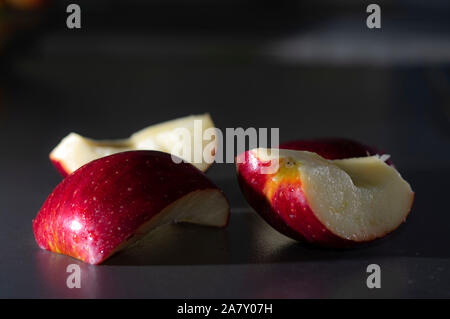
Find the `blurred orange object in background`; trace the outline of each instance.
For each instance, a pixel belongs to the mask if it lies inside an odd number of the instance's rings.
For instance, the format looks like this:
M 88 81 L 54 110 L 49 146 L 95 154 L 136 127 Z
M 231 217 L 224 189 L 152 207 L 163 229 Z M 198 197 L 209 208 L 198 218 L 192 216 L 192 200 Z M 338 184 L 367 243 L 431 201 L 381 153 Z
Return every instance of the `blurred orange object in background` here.
M 46 0 L 0 0 L 0 7 L 5 3 L 14 8 L 25 10 L 30 10 L 40 8 L 47 4 L 50 1 Z

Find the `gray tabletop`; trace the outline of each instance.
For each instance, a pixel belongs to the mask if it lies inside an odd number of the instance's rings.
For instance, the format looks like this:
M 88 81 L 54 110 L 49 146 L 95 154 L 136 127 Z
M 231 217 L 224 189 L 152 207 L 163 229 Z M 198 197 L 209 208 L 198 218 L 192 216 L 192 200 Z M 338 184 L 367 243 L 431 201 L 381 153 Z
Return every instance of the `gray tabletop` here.
M 192 55 L 187 58 L 143 56 L 132 50 L 110 55 L 92 51 L 86 55 L 68 50 L 89 41 L 80 36 L 66 42 L 58 32 L 44 37 L 37 48 L 27 56 L 11 60 L 0 82 L 0 203 L 0 298 L 21 298 L 241 298 L 450 297 L 450 271 L 448 183 L 450 176 L 450 140 L 449 77 L 448 68 L 441 64 L 335 66 L 320 63 L 312 65 L 274 63 L 263 59 L 239 59 L 231 52 L 225 57 Z M 248 206 L 237 185 L 232 164 L 217 164 L 207 173 L 225 192 L 231 203 L 232 213 L 229 228 L 221 230 L 192 226 L 170 225 L 157 230 L 134 247 L 116 255 L 100 266 L 91 266 L 68 257 L 40 250 L 35 243 L 31 223 L 46 198 L 61 179 L 48 160 L 48 152 L 70 131 L 97 138 L 115 138 L 124 137 L 150 124 L 190 114 L 210 112 L 218 127 L 279 127 L 282 140 L 326 136 L 337 136 L 353 138 L 381 147 L 391 154 L 396 166 L 415 191 L 416 198 L 410 217 L 396 232 L 384 239 L 361 248 L 342 251 L 310 248 L 288 239 L 271 228 Z M 81 289 L 68 289 L 66 266 L 75 263 L 81 266 Z M 369 289 L 366 284 L 368 264 L 378 264 L 381 268 L 381 289 Z M 160 50 L 173 48 L 170 37 L 160 41 Z M 137 36 L 128 47 L 142 43 Z

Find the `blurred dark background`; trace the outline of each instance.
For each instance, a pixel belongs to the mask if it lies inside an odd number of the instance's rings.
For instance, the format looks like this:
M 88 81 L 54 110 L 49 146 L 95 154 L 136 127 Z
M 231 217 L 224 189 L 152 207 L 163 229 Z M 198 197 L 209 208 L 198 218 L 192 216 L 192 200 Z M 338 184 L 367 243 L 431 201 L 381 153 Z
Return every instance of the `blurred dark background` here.
M 448 273 L 449 259 L 448 204 L 446 200 L 450 174 L 450 2 L 446 0 L 417 1 L 413 0 L 377 1 L 382 10 L 382 29 L 368 29 L 366 7 L 371 1 L 346 0 L 342 1 L 235 1 L 231 0 L 93 1 L 0 0 L 0 142 L 2 146 L 0 161 L 0 201 L 5 204 L 0 210 L 2 220 L 0 236 L 14 238 L 16 243 L 6 247 L 1 262 L 4 288 L 0 296 L 21 296 L 23 290 L 40 297 L 42 286 L 28 286 L 38 276 L 29 260 L 39 253 L 32 236 L 31 221 L 48 195 L 61 179 L 48 161 L 48 153 L 71 130 L 92 138 L 121 138 L 151 124 L 190 114 L 210 112 L 218 127 L 279 127 L 282 141 L 311 137 L 334 136 L 353 138 L 385 150 L 416 192 L 416 202 L 406 227 L 402 227 L 391 241 L 364 251 L 347 253 L 353 258 L 389 258 L 393 256 L 410 259 L 389 262 L 414 274 L 400 290 L 387 290 L 383 296 L 448 296 Z M 235 246 L 239 258 L 226 259 L 223 263 L 282 262 L 297 262 L 306 253 L 295 248 L 282 256 L 255 257 L 240 250 L 251 232 L 241 224 L 232 224 L 229 232 L 241 239 Z M 233 165 L 216 164 L 209 173 L 230 198 L 234 216 L 247 206 L 235 183 Z M 80 4 L 82 12 L 82 30 L 69 30 L 66 26 L 66 6 L 73 2 Z M 28 272 L 28 277 L 7 277 L 18 269 Z M 282 296 L 300 296 L 298 291 L 292 288 Z M 353 293 L 345 288 L 336 295 L 348 296 Z M 323 282 L 317 274 L 320 285 L 332 285 L 333 280 Z M 40 263 L 47 264 L 47 257 L 38 255 Z M 311 271 L 320 274 L 323 269 L 311 266 Z M 269 291 L 267 296 L 281 296 L 275 291 Z M 330 253 L 311 253 L 322 258 Z M 323 297 L 324 293 L 316 291 L 312 296 Z M 424 284 L 410 286 L 410 280 Z M 204 296 L 200 290 L 190 296 Z
M 44 3 L 43 8 L 30 10 L 16 10 L 4 5 L 1 15 L 0 129 L 21 135 L 9 150 L 23 159 L 32 146 L 43 159 L 59 139 L 71 131 L 98 138 L 122 137 L 150 124 L 193 113 L 210 112 L 219 127 L 280 127 L 282 140 L 320 136 L 343 136 L 357 139 L 379 146 L 392 154 L 400 167 L 422 168 L 431 165 L 449 169 L 450 147 L 449 65 L 450 59 L 450 3 L 446 1 L 379 1 L 382 11 L 382 29 L 368 29 L 365 22 L 367 1 L 215 1 L 213 5 L 208 1 L 77 1 L 82 10 L 82 30 L 69 30 L 66 26 L 66 6 L 72 1 L 8 0 L 8 2 Z M 30 140 L 30 131 L 35 138 L 40 135 L 39 142 Z

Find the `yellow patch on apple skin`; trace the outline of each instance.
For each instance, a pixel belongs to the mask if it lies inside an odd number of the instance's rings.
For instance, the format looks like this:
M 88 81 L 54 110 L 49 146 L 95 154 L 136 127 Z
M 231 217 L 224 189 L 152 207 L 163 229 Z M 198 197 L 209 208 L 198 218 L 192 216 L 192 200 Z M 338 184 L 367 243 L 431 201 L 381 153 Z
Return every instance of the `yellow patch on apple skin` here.
M 57 232 L 53 232 L 53 241 L 54 245 L 52 245 L 53 247 L 53 251 L 57 253 L 61 253 L 61 251 L 59 247 L 59 239 L 56 233 Z M 52 244 L 50 243 L 49 243 L 50 245 Z
M 300 176 L 299 167 L 301 166 L 301 162 L 296 161 L 289 157 L 284 158 L 279 158 L 279 168 L 277 172 L 271 175 L 269 175 L 264 187 L 263 191 L 267 198 L 271 201 L 274 194 L 279 187 L 280 183 L 291 184 L 301 184 L 301 180 Z

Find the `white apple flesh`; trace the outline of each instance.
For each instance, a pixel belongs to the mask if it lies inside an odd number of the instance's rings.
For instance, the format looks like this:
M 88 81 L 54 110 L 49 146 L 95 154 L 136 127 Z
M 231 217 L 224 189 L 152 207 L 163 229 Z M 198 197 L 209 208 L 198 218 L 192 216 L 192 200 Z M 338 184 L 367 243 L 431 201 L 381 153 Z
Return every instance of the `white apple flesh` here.
M 203 133 L 209 129 L 214 129 L 214 124 L 208 113 L 203 115 L 189 116 L 151 126 L 135 133 L 126 139 L 114 140 L 104 140 L 100 141 L 84 137 L 76 133 L 71 133 L 60 142 L 50 154 L 50 158 L 53 164 L 64 177 L 70 174 L 85 164 L 99 158 L 121 152 L 137 150 L 155 150 L 173 154 L 191 163 L 201 171 L 206 171 L 212 163 L 215 155 L 215 141 L 213 136 L 211 140 L 203 139 Z M 184 143 L 188 151 L 184 157 L 181 152 L 183 147 L 177 147 Z M 196 152 L 203 156 L 203 151 L 208 152 L 209 159 L 194 153 Z M 180 132 L 185 132 L 189 133 L 189 137 L 181 136 Z M 201 145 L 196 147 L 196 143 Z

